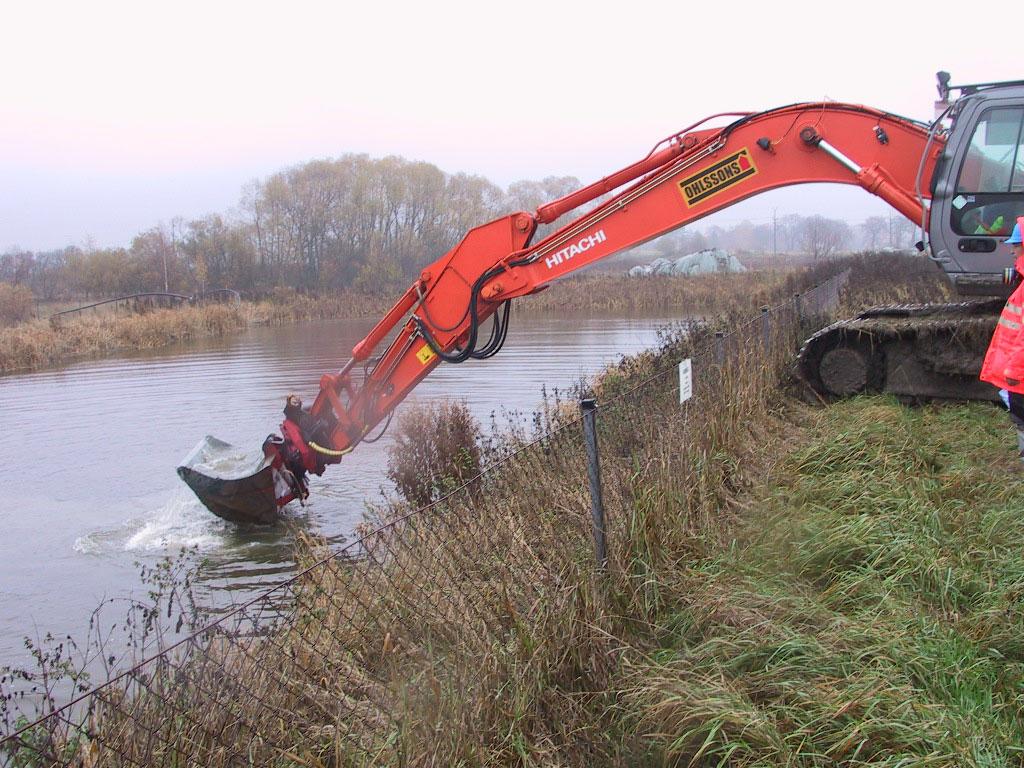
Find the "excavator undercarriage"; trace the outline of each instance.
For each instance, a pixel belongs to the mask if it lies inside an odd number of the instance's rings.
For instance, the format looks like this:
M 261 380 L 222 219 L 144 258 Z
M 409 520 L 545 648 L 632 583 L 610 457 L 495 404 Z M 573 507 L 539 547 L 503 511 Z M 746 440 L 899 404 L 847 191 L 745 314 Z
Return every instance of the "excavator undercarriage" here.
M 1003 298 L 989 300 L 942 304 L 911 304 L 876 307 L 835 323 L 815 333 L 804 342 L 799 354 L 799 374 L 816 392 L 827 398 L 840 398 L 862 393 L 879 392 L 890 393 L 910 402 L 933 399 L 974 400 L 998 400 L 997 392 L 992 386 L 978 380 L 982 360 L 1003 303 Z

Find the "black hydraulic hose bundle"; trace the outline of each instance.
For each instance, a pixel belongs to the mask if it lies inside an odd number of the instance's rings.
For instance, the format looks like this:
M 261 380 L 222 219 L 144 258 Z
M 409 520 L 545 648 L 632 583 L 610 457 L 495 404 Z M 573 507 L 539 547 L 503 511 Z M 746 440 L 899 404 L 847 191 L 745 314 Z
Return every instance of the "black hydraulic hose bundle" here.
M 460 363 L 470 359 L 487 359 L 501 350 L 507 338 L 511 305 L 511 300 L 503 301 L 504 307 L 500 312 L 496 312 L 490 335 L 486 343 L 480 349 L 476 348 L 479 331 L 478 298 L 483 285 L 490 279 L 504 272 L 506 268 L 498 266 L 481 275 L 472 287 L 470 301 L 465 314 L 453 327 L 440 329 L 449 332 L 455 330 L 463 321 L 468 313 L 470 320 L 470 332 L 466 347 L 451 354 L 444 352 L 423 320 L 417 316 L 412 316 L 420 334 L 427 342 L 431 348 L 442 360 L 452 363 Z M 359 442 L 374 443 L 381 439 L 387 431 L 394 414 L 392 409 L 381 431 L 374 438 L 364 438 Z
M 496 354 L 503 346 L 507 337 L 511 304 L 510 300 L 505 302 L 501 313 L 495 312 L 490 338 L 483 348 L 470 354 L 473 359 L 486 359 Z
M 486 359 L 495 355 L 504 345 L 508 332 L 511 301 L 505 301 L 503 310 L 495 313 L 490 336 L 488 340 L 481 348 L 477 348 L 479 328 L 478 301 L 482 286 L 489 280 L 505 271 L 502 265 L 489 270 L 479 277 L 472 286 L 468 312 L 470 319 L 470 331 L 465 347 L 448 354 L 443 350 L 423 320 L 417 316 L 413 316 L 419 332 L 439 358 L 448 363 L 462 363 L 469 359 Z

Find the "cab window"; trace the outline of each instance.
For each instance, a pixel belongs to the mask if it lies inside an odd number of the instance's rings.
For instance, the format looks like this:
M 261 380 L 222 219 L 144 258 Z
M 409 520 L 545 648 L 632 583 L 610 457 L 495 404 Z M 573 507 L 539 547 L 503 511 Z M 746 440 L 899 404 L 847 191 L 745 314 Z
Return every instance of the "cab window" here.
M 1024 106 L 987 109 L 981 116 L 975 128 L 957 180 L 956 195 L 953 200 L 952 227 L 959 235 L 977 235 L 1004 236 L 1009 232 L 1017 216 L 1024 215 Z

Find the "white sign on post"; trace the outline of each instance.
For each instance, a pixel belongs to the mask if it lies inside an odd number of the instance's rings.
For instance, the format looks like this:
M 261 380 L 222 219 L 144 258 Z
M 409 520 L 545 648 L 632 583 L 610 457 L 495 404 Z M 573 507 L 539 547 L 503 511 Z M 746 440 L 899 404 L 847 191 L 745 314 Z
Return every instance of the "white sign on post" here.
M 691 398 L 693 390 L 692 383 L 692 370 L 691 359 L 687 358 L 679 363 L 679 398 L 680 405 Z

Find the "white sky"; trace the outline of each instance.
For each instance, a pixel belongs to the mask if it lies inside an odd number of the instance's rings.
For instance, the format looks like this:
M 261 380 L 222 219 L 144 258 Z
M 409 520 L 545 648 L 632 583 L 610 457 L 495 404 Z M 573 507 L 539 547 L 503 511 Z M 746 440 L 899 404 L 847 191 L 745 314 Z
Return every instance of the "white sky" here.
M 1023 78 L 1020 3 L 789 2 L 556 2 L 368 2 L 359 6 L 341 2 L 63 2 L 5 3 L 0 22 L 0 251 L 15 245 L 38 250 L 71 244 L 126 245 L 133 234 L 174 217 L 228 211 L 238 204 L 243 183 L 305 160 L 357 152 L 429 161 L 448 171 L 480 174 L 503 186 L 517 179 L 571 174 L 590 182 L 642 157 L 657 140 L 713 112 L 758 109 L 823 98 L 860 103 L 923 119 L 931 119 L 936 70 L 949 70 L 954 83 Z M 806 186 L 767 194 L 706 220 L 723 225 L 789 213 L 820 213 L 856 221 L 889 210 L 861 190 Z

